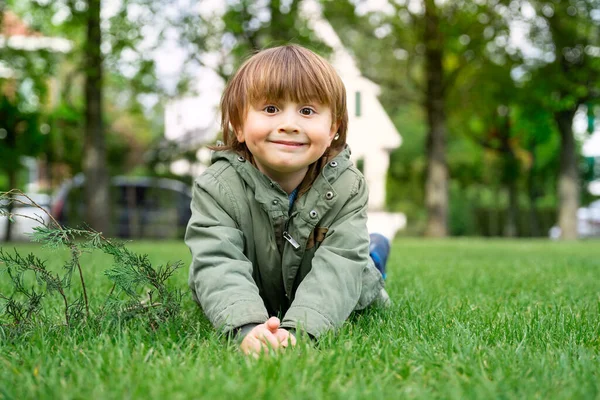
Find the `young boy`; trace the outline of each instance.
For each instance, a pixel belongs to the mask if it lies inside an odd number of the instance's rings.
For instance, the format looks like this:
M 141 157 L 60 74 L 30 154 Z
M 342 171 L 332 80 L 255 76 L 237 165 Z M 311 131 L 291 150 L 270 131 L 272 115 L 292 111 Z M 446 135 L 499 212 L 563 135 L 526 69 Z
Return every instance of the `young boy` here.
M 371 250 L 366 224 L 368 190 L 363 176 L 350 162 L 346 139 L 348 117 L 344 85 L 331 65 L 314 53 L 295 44 L 260 51 L 244 63 L 226 86 L 221 103 L 224 146 L 215 148 L 211 166 L 194 182 L 192 212 L 185 239 L 192 253 L 189 281 L 192 294 L 216 329 L 239 336 L 243 352 L 252 353 L 296 344 L 296 332 L 304 332 L 314 338 L 343 324 L 352 311 L 363 309 L 369 305 L 389 303 L 382 276 L 389 248 L 386 238 L 374 237 Z

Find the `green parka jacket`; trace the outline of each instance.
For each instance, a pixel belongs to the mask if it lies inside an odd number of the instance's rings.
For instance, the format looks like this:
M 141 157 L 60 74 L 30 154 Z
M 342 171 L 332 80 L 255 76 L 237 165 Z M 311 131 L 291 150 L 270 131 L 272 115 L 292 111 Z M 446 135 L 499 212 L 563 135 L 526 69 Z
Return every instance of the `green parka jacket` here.
M 369 256 L 369 237 L 366 225 L 368 192 L 365 179 L 349 160 L 350 151 L 348 147 L 323 168 L 310 190 L 297 199 L 290 211 L 287 193 L 277 184 L 236 153 L 229 151 L 214 151 L 213 164 L 194 182 L 191 218 L 187 228 L 185 240 L 192 253 L 189 282 L 194 297 L 216 329 L 228 332 L 247 324 L 264 322 L 271 316 L 282 317 L 282 328 L 303 330 L 316 337 L 328 330 L 340 327 L 353 310 L 363 309 L 372 303 L 382 291 L 384 282 Z

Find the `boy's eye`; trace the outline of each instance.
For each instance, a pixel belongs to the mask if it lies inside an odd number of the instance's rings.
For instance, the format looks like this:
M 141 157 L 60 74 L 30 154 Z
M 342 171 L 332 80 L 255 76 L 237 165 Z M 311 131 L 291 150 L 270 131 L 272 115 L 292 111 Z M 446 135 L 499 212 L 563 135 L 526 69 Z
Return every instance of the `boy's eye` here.
M 263 111 L 264 111 L 269 114 L 273 114 L 277 112 L 278 111 L 277 107 L 276 107 L 272 105 L 267 105 L 269 106 L 264 107 Z
M 307 107 L 305 107 L 300 110 L 300 112 L 301 114 L 307 116 L 313 115 L 316 112 L 312 109 Z

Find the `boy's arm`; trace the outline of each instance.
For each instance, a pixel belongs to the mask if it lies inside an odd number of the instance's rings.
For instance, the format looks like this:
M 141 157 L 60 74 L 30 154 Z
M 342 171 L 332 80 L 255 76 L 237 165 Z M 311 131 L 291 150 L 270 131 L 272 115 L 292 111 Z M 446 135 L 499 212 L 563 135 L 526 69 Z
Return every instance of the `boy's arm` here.
M 201 305 L 206 315 L 215 328 L 227 332 L 250 323 L 264 323 L 269 316 L 252 276 L 253 266 L 244 253 L 244 233 L 238 229 L 235 220 L 235 205 L 232 201 L 230 192 L 211 176 L 205 173 L 194 185 L 192 204 L 192 216 L 188 224 L 185 241 L 192 253 L 192 260 L 190 268 L 189 283 L 195 298 Z M 220 203 L 226 204 L 227 210 Z
M 282 327 L 303 330 L 315 338 L 326 331 L 340 327 L 357 305 L 361 296 L 363 275 L 370 260 L 369 253 L 369 237 L 366 224 L 367 212 L 368 191 L 363 178 L 358 178 L 355 184 L 355 193 L 344 206 L 335 222 L 329 227 L 328 234 L 315 253 L 312 262 L 312 267 L 297 289 L 293 303 L 283 319 Z M 379 278 L 382 286 L 384 282 Z

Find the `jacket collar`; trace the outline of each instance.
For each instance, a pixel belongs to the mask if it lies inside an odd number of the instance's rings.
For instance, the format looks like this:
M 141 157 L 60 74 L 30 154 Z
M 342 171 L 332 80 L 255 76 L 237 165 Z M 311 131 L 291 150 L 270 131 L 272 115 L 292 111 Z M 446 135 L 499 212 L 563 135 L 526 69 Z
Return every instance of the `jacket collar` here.
M 222 151 L 215 150 L 210 161 L 214 163 L 220 160 L 224 160 L 230 164 L 237 172 L 247 185 L 253 189 L 256 201 L 260 203 L 267 212 L 272 211 L 287 210 L 288 204 L 288 196 L 278 183 L 272 180 L 261 172 L 250 162 L 236 152 L 230 150 Z M 332 183 L 348 168 L 352 165 L 350 158 L 351 151 L 347 144 L 344 149 L 324 167 L 308 192 L 297 201 L 300 207 L 305 204 L 309 207 L 318 200 L 323 198 L 330 191 L 334 197 L 338 197 L 332 187 Z

